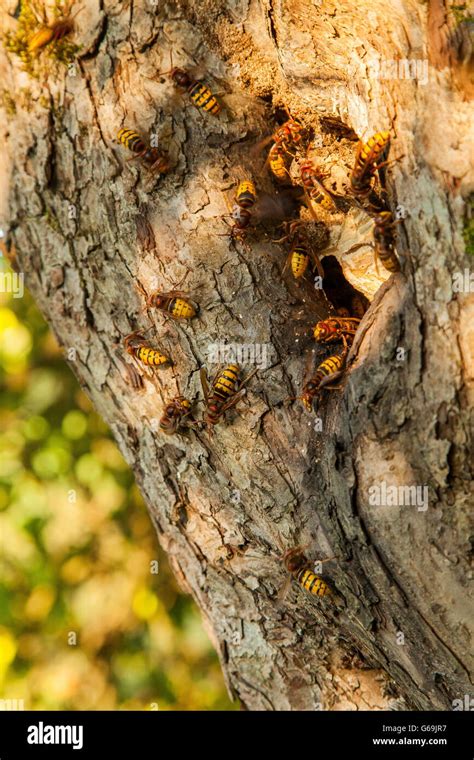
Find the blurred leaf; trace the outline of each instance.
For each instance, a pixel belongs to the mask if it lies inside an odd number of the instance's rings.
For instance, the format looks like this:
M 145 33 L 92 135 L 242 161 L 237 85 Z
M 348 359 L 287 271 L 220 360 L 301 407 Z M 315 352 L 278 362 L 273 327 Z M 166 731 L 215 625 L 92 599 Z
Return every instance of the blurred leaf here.
M 158 601 L 156 595 L 146 587 L 139 587 L 135 593 L 132 602 L 132 608 L 134 613 L 139 620 L 148 620 L 152 618 L 156 611 L 158 606 Z
M 87 420 L 85 416 L 82 412 L 76 410 L 72 410 L 65 415 L 62 422 L 62 431 L 66 437 L 72 440 L 79 440 L 84 436 L 87 430 Z
M 50 426 L 47 420 L 43 417 L 34 415 L 30 417 L 25 422 L 23 426 L 23 432 L 27 440 L 34 441 L 40 440 L 46 437 L 50 429 Z
M 40 621 L 47 617 L 54 603 L 56 596 L 55 590 L 49 585 L 39 585 L 32 591 L 26 603 L 24 612 L 27 620 L 34 621 Z

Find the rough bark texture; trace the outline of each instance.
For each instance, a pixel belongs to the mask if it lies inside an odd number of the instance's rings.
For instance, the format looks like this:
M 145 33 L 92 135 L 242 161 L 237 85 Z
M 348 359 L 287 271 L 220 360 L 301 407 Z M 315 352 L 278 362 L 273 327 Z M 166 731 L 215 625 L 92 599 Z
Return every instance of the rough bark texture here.
M 90 0 L 77 18 L 75 40 L 82 45 L 76 77 L 60 70 L 43 85 L 30 79 L 11 57 L 3 61 L 7 89 L 31 89 L 28 111 L 20 102 L 9 121 L 2 221 L 11 229 L 26 282 L 65 350 L 76 349 L 72 368 L 104 419 L 109 423 L 147 501 L 161 541 L 182 584 L 196 599 L 218 650 L 229 689 L 249 710 L 378 709 L 393 705 L 416 709 L 451 709 L 452 701 L 470 693 L 467 516 L 470 496 L 469 408 L 474 382 L 474 306 L 472 294 L 453 292 L 452 275 L 468 266 L 461 233 L 465 197 L 472 187 L 468 164 L 470 102 L 439 51 L 439 3 L 284 0 L 95 3 Z M 224 192 L 232 193 L 238 171 L 252 171 L 263 188 L 272 184 L 250 147 L 275 127 L 273 107 L 285 104 L 322 138 L 316 154 L 333 172 L 334 185 L 343 188 L 356 144 L 321 131 L 319 116 L 337 116 L 363 139 L 382 128 L 393 131 L 392 157 L 403 157 L 388 171 L 391 200 L 404 206 L 408 215 L 397 231 L 402 271 L 380 286 L 361 325 L 342 390 L 326 394 L 320 408 L 322 432 L 299 403 L 286 402 L 298 393 L 310 358 L 313 363 L 325 356 L 304 337 L 328 304 L 308 284 L 299 291 L 281 272 L 285 254 L 259 229 L 246 250 L 223 237 Z M 142 291 L 170 290 L 190 267 L 186 288 L 195 293 L 203 311 L 200 321 L 182 326 L 154 317 L 157 334 L 172 350 L 181 390 L 189 397 L 200 394 L 199 371 L 211 342 L 272 344 L 272 364 L 250 382 L 247 402 L 210 436 L 202 432 L 167 438 L 156 430 L 163 399 L 177 394 L 173 373 L 165 370 L 146 380 L 145 392 L 135 393 L 127 385 L 121 360 L 123 336 L 147 323 Z M 302 544 L 312 559 L 336 556 L 326 571 L 339 596 L 337 603 L 315 600 L 295 585 L 283 603 L 275 598 L 286 577 L 280 558 L 283 549 Z M 214 90 L 224 93 L 225 111 L 218 119 L 200 113 L 156 73 L 169 68 L 169 48 L 175 65 L 200 64 Z M 158 134 L 168 148 L 176 167 L 157 183 L 113 141 L 122 125 Z M 327 251 L 338 257 L 367 235 L 367 216 L 354 209 L 322 218 L 332 233 Z M 428 485 L 430 507 L 370 505 L 369 488 L 382 482 L 396 486 Z M 373 61 L 430 58 L 429 82 L 371 77 Z M 353 283 L 368 277 L 367 295 L 372 296 L 375 274 L 355 273 Z

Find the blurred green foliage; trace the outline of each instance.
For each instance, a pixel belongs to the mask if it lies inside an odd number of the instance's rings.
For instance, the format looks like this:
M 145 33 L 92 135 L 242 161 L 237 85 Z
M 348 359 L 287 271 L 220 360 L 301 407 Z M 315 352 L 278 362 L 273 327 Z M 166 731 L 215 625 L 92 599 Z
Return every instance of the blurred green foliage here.
M 22 299 L 0 292 L 0 371 L 2 428 L 0 434 L 2 454 L 0 462 L 0 699 L 23 699 L 25 709 L 183 709 L 238 709 L 228 699 L 218 661 L 193 601 L 178 590 L 158 543 L 143 502 L 127 466 L 114 443 L 108 429 L 79 388 L 44 320 L 26 291 Z M 0 271 L 7 271 L 5 259 L 0 258 Z
M 473 256 L 474 254 L 474 193 L 471 193 L 466 202 L 466 209 L 463 227 L 463 235 L 467 254 Z

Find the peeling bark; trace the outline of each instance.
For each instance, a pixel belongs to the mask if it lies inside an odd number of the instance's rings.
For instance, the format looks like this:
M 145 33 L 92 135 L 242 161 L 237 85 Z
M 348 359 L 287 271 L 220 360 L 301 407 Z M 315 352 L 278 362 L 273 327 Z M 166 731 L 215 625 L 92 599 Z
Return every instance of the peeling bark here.
M 432 42 L 434 4 L 403 0 L 394 9 L 381 2 L 191 0 L 177 3 L 87 3 L 76 24 L 75 41 L 82 45 L 76 77 L 59 72 L 43 84 L 29 79 L 11 58 L 2 57 L 7 89 L 31 88 L 29 111 L 19 103 L 4 135 L 10 151 L 2 185 L 10 189 L 0 212 L 11 231 L 26 282 L 69 358 L 79 381 L 109 425 L 147 501 L 160 540 L 183 587 L 195 597 L 219 653 L 229 692 L 252 710 L 379 709 L 392 705 L 416 709 L 451 709 L 452 701 L 470 692 L 467 522 L 471 499 L 474 298 L 472 294 L 453 291 L 452 276 L 469 266 L 461 235 L 465 196 L 472 190 L 472 170 L 468 166 L 471 103 L 448 66 L 433 61 L 426 86 L 415 79 L 374 78 L 376 60 L 426 59 Z M 403 272 L 389 278 L 376 272 L 366 246 L 356 267 L 347 249 L 372 238 L 367 216 L 356 209 L 321 216 L 331 235 L 324 254 L 338 257 L 348 280 L 372 301 L 354 343 L 342 391 L 326 394 L 318 412 L 323 421 L 322 433 L 299 404 L 286 402 L 300 390 L 309 360 L 319 363 L 326 354 L 304 337 L 329 306 L 309 281 L 300 290 L 281 273 L 285 253 L 257 228 L 248 250 L 226 238 L 224 193 L 232 194 L 238 170 L 251 171 L 263 190 L 272 185 L 250 148 L 275 126 L 272 106 L 287 106 L 321 138 L 316 151 L 338 193 L 344 191 L 356 143 L 322 131 L 320 117 L 337 117 L 364 139 L 380 129 L 392 130 L 394 165 L 388 170 L 391 205 L 403 204 L 407 212 L 396 239 Z M 164 398 L 176 395 L 176 382 L 170 370 L 145 378 L 145 391 L 133 391 L 126 381 L 121 340 L 134 329 L 148 326 L 142 293 L 170 289 L 191 269 L 185 284 L 201 304 L 201 320 L 184 326 L 153 316 L 157 337 L 172 349 L 181 392 L 190 398 L 200 394 L 199 371 L 211 343 L 257 343 L 271 346 L 272 364 L 249 383 L 247 402 L 209 437 L 204 431 L 168 438 L 156 429 Z M 285 579 L 281 549 L 305 544 L 312 559 L 336 556 L 325 571 L 338 593 L 336 603 L 313 598 L 295 585 L 283 603 L 275 598 Z M 225 111 L 218 119 L 200 113 L 157 72 L 169 69 L 169 48 L 175 65 L 202 65 L 208 85 L 224 94 Z M 122 126 L 157 134 L 171 156 L 174 170 L 156 182 L 113 141 Z M 369 488 L 382 484 L 429 487 L 428 510 L 410 506 L 373 506 Z

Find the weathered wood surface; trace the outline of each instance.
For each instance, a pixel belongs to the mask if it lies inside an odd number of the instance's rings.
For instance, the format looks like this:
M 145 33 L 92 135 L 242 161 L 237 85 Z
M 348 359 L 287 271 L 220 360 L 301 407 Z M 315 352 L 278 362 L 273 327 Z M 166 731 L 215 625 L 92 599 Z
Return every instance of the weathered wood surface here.
M 249 709 L 379 709 L 393 703 L 413 709 L 451 709 L 452 700 L 470 693 L 467 521 L 473 492 L 469 474 L 474 341 L 473 294 L 453 292 L 452 275 L 468 266 L 461 235 L 464 198 L 473 183 L 468 164 L 470 102 L 446 69 L 429 64 L 429 82 L 374 77 L 376 60 L 428 59 L 431 4 L 404 0 L 394 9 L 382 2 L 189 1 L 176 3 L 88 3 L 77 19 L 75 39 L 82 45 L 76 76 L 60 74 L 43 85 L 29 80 L 12 60 L 2 59 L 7 89 L 31 88 L 33 102 L 2 123 L 9 157 L 4 166 L 2 224 L 12 230 L 25 280 L 71 361 L 74 372 L 113 432 L 146 498 L 161 541 L 184 588 L 196 599 L 219 653 L 229 689 Z M 273 127 L 272 105 L 286 104 L 318 132 L 320 115 L 338 116 L 364 138 L 385 127 L 394 133 L 392 157 L 403 157 L 389 170 L 391 202 L 402 204 L 408 213 L 398 232 L 398 249 L 404 270 L 381 286 L 364 318 L 343 391 L 328 394 L 321 408 L 322 432 L 299 404 L 285 401 L 299 392 L 312 342 L 295 339 L 324 313 L 325 304 L 309 285 L 301 294 L 281 274 L 285 254 L 261 230 L 247 249 L 230 245 L 221 215 L 227 213 L 223 190 L 231 195 L 238 169 L 253 169 L 264 186 L 270 181 L 249 149 Z M 164 398 L 177 393 L 172 371 L 163 369 L 141 394 L 130 391 L 123 374 L 121 339 L 134 328 L 148 325 L 141 290 L 170 289 L 191 268 L 186 283 L 202 306 L 201 320 L 182 326 L 154 317 L 157 332 L 172 349 L 182 393 L 200 395 L 199 371 L 211 343 L 254 343 L 271 346 L 271 365 L 250 382 L 247 402 L 209 437 L 205 432 L 167 438 L 156 429 Z M 294 544 L 307 544 L 311 559 L 338 556 L 325 569 L 339 593 L 339 603 L 317 602 L 295 586 L 282 604 L 275 598 L 286 577 L 279 555 Z M 156 73 L 168 69 L 171 46 L 175 65 L 200 62 L 213 89 L 223 93 L 226 110 L 217 120 L 200 113 Z M 156 185 L 113 139 L 122 125 L 157 134 L 169 150 L 176 168 Z M 429 507 L 371 505 L 369 488 L 382 482 L 399 486 L 429 486 Z M 318 151 L 323 163 L 339 156 L 340 188 L 356 144 L 325 137 Z M 359 212 L 327 218 L 334 250 L 343 223 L 352 225 L 347 247 L 358 241 Z

